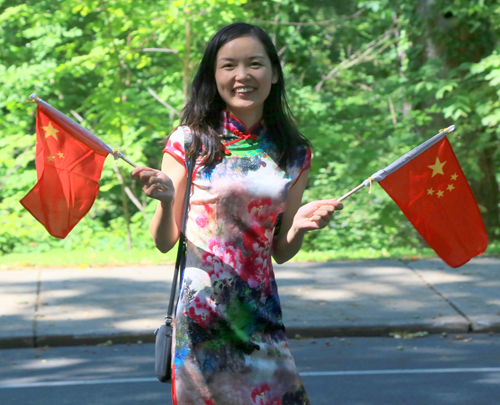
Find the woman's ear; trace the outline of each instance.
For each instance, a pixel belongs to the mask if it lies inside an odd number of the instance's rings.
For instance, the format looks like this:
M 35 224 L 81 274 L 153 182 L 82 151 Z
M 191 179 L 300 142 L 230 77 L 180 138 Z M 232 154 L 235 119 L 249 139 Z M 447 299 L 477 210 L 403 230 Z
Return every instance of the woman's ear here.
M 276 84 L 278 81 L 278 75 L 275 69 L 273 69 L 272 84 Z

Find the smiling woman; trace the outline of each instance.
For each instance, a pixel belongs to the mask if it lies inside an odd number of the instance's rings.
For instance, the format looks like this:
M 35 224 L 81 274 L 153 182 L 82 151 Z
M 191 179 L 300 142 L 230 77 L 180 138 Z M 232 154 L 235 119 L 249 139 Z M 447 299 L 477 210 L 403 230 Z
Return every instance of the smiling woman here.
M 290 352 L 286 336 L 271 257 L 280 263 L 291 259 L 300 249 L 305 232 L 325 227 L 341 204 L 335 200 L 316 201 L 300 206 L 308 175 L 311 155 L 308 142 L 296 128 L 286 102 L 283 73 L 275 47 L 267 34 L 258 27 L 243 23 L 236 23 L 221 29 L 209 42 L 192 85 L 191 98 L 183 110 L 182 125 L 172 133 L 164 150 L 162 171 L 142 167 L 134 169 L 132 175 L 139 178 L 147 195 L 160 200 L 150 227 L 157 248 L 164 252 L 170 250 L 178 239 L 186 187 L 190 188 L 191 194 L 186 228 L 187 260 L 176 311 L 172 393 L 174 404 L 249 405 L 306 405 L 310 403 Z M 187 184 L 185 163 L 192 157 L 197 158 L 192 184 Z
M 271 90 L 271 85 L 277 83 L 277 75 L 274 71 L 269 58 L 262 44 L 258 39 L 249 36 L 237 38 L 222 46 L 218 53 L 217 58 L 215 76 L 218 91 L 225 103 L 228 112 L 237 117 L 249 128 L 262 117 L 264 104 Z

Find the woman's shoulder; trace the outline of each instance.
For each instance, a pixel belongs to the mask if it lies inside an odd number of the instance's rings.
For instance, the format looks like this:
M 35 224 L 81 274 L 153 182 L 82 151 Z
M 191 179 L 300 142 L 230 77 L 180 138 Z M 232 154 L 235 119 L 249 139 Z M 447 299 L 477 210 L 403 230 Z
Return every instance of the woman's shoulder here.
M 168 153 L 180 159 L 185 160 L 185 151 L 189 146 L 192 141 L 192 134 L 191 129 L 187 126 L 182 125 L 176 128 L 172 131 L 168 137 L 166 145 L 163 150 L 163 153 Z
M 298 144 L 293 147 L 292 152 L 289 156 L 287 163 L 287 167 L 286 171 L 291 180 L 291 185 L 294 185 L 303 172 L 311 167 L 311 150 L 309 146 L 305 144 Z
M 190 127 L 185 125 L 180 125 L 172 130 L 168 137 L 168 140 L 173 139 L 177 141 L 182 141 L 183 139 L 188 138 L 192 136 L 192 132 Z
M 310 168 L 311 158 L 311 150 L 307 143 L 295 143 L 295 145 L 289 145 L 286 149 L 286 171 L 290 173 L 297 170 L 301 171 Z M 265 133 L 262 139 L 262 144 L 263 150 L 277 162 L 280 160 L 280 155 L 284 152 L 272 138 L 269 133 Z
M 304 170 L 310 168 L 311 164 L 311 148 L 306 144 L 298 144 L 293 147 L 293 152 L 292 152 L 287 165 L 290 168 L 297 168 L 300 170 Z

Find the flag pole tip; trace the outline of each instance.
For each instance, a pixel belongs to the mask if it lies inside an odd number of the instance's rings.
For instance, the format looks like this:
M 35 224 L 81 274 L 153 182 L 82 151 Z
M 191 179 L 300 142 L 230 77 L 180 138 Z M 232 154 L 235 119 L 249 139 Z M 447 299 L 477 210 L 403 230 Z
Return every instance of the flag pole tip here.
M 37 103 L 39 100 L 39 98 L 36 93 L 33 93 L 29 96 L 31 100 L 26 100 L 26 102 Z
M 443 132 L 449 133 L 455 130 L 455 125 L 452 125 L 446 128 L 440 129 L 440 135 Z

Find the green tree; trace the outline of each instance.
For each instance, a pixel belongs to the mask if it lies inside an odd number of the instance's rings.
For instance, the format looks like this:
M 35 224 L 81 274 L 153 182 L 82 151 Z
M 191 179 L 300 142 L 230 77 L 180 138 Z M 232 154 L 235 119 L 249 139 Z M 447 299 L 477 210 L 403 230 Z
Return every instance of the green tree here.
M 151 247 L 147 225 L 156 203 L 145 199 L 135 182 L 128 176 L 129 168 L 108 158 L 103 172 L 100 195 L 88 216 L 63 241 L 52 239 L 18 202 L 35 183 L 34 148 L 34 106 L 23 102 L 33 91 L 64 113 L 81 122 L 113 147 L 120 148 L 133 162 L 160 167 L 162 143 L 176 124 L 189 91 L 189 84 L 207 40 L 220 28 L 234 21 L 246 21 L 260 25 L 271 35 L 280 53 L 287 80 L 289 100 L 303 133 L 313 141 L 313 165 L 305 200 L 340 196 L 447 125 L 456 124 L 458 133 L 449 137 L 477 197 L 491 239 L 498 238 L 500 232 L 499 193 L 498 125 L 500 118 L 500 56 L 499 36 L 500 10 L 493 0 L 411 0 L 404 2 L 389 0 L 373 0 L 333 2 L 320 0 L 204 0 L 184 1 L 162 0 L 40 0 L 34 1 L 0 0 L 0 154 L 0 252 L 46 250 L 56 246 L 68 248 L 91 247 L 98 249 L 121 246 Z M 370 247 L 379 250 L 388 246 L 424 246 L 418 235 L 389 197 L 375 185 L 372 195 L 363 190 L 346 200 L 346 207 L 325 231 L 308 234 L 305 248 L 311 250 Z

